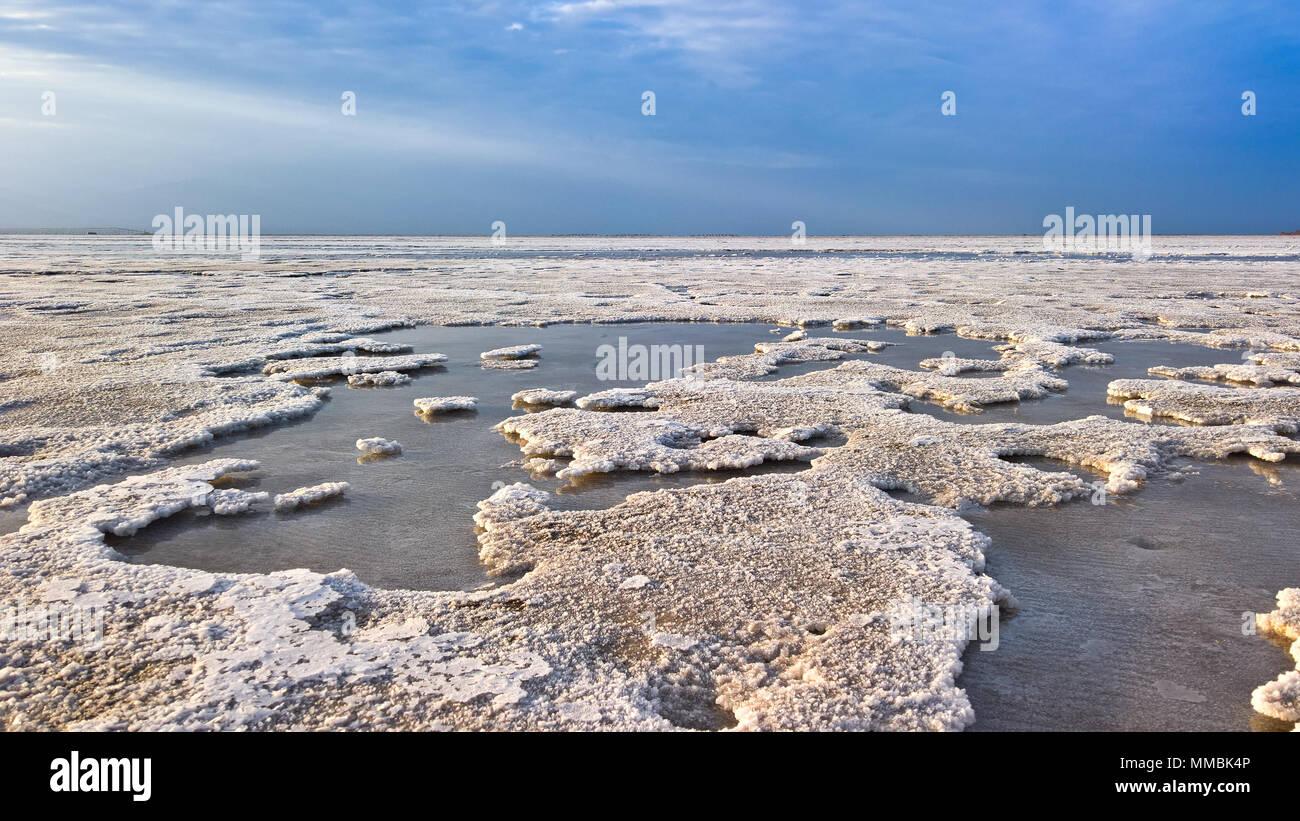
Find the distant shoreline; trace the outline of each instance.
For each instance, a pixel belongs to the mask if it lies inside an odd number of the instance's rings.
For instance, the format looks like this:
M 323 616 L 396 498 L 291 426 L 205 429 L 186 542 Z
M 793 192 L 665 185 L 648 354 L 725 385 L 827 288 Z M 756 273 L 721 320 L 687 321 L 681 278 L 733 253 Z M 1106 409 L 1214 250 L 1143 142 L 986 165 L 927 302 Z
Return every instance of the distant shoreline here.
M 766 234 L 705 233 L 699 234 L 583 233 L 529 234 L 511 234 L 511 238 L 556 239 L 627 239 L 650 238 L 708 239 L 755 238 L 788 238 L 788 233 Z M 20 228 L 0 227 L 0 236 L 149 236 L 154 232 L 139 229 L 111 227 L 59 228 Z M 488 232 L 468 234 L 462 233 L 264 233 L 260 235 L 265 238 L 282 237 L 347 237 L 404 238 L 408 237 L 429 238 L 469 238 L 491 236 Z M 825 239 L 843 237 L 860 237 L 883 238 L 900 237 L 923 238 L 1042 237 L 1039 233 L 929 234 L 906 233 L 902 234 L 808 234 L 810 238 Z M 1300 237 L 1300 230 L 1274 232 L 1234 233 L 1151 234 L 1154 237 L 1211 237 L 1228 236 L 1251 237 Z

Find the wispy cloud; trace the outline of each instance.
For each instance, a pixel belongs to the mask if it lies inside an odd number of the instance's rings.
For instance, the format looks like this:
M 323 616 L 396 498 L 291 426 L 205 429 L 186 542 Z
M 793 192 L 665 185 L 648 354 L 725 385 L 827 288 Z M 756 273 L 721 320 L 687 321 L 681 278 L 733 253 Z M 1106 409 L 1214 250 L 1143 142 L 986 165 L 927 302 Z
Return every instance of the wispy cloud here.
M 1291 93 L 1300 74 L 1300 10 L 1272 5 L 1065 2 L 1048 7 L 1024 0 L 984 8 L 915 0 L 802 4 L 733 0 L 704 3 L 681 0 L 515 0 L 429 5 L 383 0 L 342 5 L 244 0 L 184 4 L 168 0 L 0 0 L 0 173 L 13 213 L 57 213 L 94 200 L 109 210 L 124 190 L 141 191 L 140 203 L 183 189 L 191 195 L 296 205 L 295 224 L 352 218 L 437 231 L 511 209 L 557 230 L 663 231 L 694 215 L 709 221 L 694 228 L 756 230 L 805 218 L 811 230 L 978 230 L 995 226 L 1021 231 L 1024 210 L 1102 191 L 1117 200 L 1102 211 L 1169 209 L 1185 216 L 1184 229 L 1285 210 L 1300 192 L 1300 183 L 1275 171 L 1291 164 L 1300 103 Z M 1260 115 L 1248 121 L 1235 110 L 1242 88 L 1259 93 Z M 941 118 L 939 94 L 951 88 L 959 95 L 959 116 Z M 341 116 L 338 97 L 344 89 L 358 93 L 358 116 Z M 39 94 L 58 92 L 58 117 L 42 117 Z M 647 88 L 657 93 L 657 115 L 642 117 L 640 96 Z

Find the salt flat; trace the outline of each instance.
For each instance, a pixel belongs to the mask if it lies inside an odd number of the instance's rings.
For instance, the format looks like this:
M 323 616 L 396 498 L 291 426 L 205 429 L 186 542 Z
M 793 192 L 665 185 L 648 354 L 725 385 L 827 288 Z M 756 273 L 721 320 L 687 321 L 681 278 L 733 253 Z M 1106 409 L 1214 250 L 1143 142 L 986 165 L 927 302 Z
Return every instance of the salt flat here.
M 498 247 L 485 238 L 264 238 L 262 260 L 153 253 L 147 237 L 0 237 L 0 317 L 9 344 L 0 360 L 0 504 L 27 523 L 0 540 L 0 589 L 5 601 L 104 608 L 104 648 L 13 637 L 0 648 L 0 718 L 9 729 L 365 727 L 369 728 L 962 729 L 976 718 L 958 678 L 967 640 L 923 641 L 890 632 L 887 613 L 913 600 L 979 607 L 1011 604 L 1014 593 L 984 572 L 988 540 L 956 513 L 973 505 L 1053 506 L 1097 491 L 1075 474 L 1008 462 L 1008 457 L 1044 457 L 1104 474 L 1107 493 L 1132 494 L 1175 461 L 1244 457 L 1274 465 L 1297 453 L 1294 389 L 1150 380 L 1112 390 L 1164 417 L 1208 424 L 1158 425 L 1098 416 L 1052 424 L 969 424 L 905 411 L 915 402 L 976 411 L 991 403 L 1029 402 L 1060 388 L 1102 342 L 1165 340 L 1223 353 L 1220 362 L 1167 362 L 1172 367 L 1259 363 L 1300 351 L 1300 238 L 1157 238 L 1152 259 L 1043 253 L 1039 238 L 811 238 L 800 248 L 781 238 L 512 239 Z M 479 557 L 504 583 L 470 593 L 375 589 L 342 572 L 221 573 L 127 562 L 103 542 L 189 508 L 236 516 L 267 501 L 227 483 L 257 465 L 245 458 L 175 466 L 173 459 L 213 439 L 312 417 L 347 375 L 438 368 L 440 351 L 393 349 L 367 335 L 417 324 L 520 326 L 654 321 L 759 322 L 805 329 L 806 337 L 771 341 L 690 374 L 503 421 L 527 457 L 562 475 L 723 470 L 794 459 L 809 469 L 641 494 L 602 510 L 559 510 L 524 477 L 481 500 Z M 840 355 L 860 348 L 834 331 L 880 325 L 1005 343 L 998 365 L 890 366 Z M 1282 720 L 1296 720 L 1295 672 L 1256 695 L 1255 708 Z M 1259 627 L 1295 639 L 1287 597 Z M 925 493 L 929 505 L 896 499 L 896 490 Z M 833 430 L 843 441 L 822 448 L 813 441 Z M 545 355 L 529 383 L 544 387 Z

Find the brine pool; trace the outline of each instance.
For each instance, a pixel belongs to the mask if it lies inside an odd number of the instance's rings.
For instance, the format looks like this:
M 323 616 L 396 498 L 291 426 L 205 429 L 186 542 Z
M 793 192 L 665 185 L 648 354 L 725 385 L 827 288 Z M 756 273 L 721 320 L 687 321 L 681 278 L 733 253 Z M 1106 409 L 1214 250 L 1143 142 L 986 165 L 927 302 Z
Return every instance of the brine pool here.
M 1249 707 L 1250 691 L 1289 668 L 1284 650 L 1262 637 L 1243 635 L 1244 611 L 1271 611 L 1275 592 L 1300 581 L 1300 551 L 1295 542 L 1300 465 L 1295 458 L 1275 465 L 1244 458 L 1214 463 L 1196 462 L 1099 507 L 1082 500 L 1043 510 L 1002 505 L 964 515 L 992 539 L 986 571 L 1014 593 L 1020 609 L 1003 617 L 997 651 L 967 650 L 962 678 L 976 712 L 975 730 L 1139 729 L 1276 730 L 1291 726 L 1258 715 Z M 590 392 L 641 384 L 596 379 L 597 347 L 605 343 L 701 345 L 706 359 L 752 352 L 754 343 L 778 339 L 792 329 L 760 324 L 654 324 L 529 327 L 416 327 L 373 336 L 449 356 L 446 366 L 411 373 L 412 383 L 397 388 L 351 389 L 336 379 L 332 396 L 312 418 L 215 442 L 174 461 L 181 465 L 222 457 L 257 459 L 263 466 L 234 485 L 276 494 L 325 481 L 348 481 L 352 489 L 343 497 L 287 515 L 263 512 L 231 517 L 182 513 L 109 543 L 132 562 L 175 565 L 220 572 L 266 572 L 301 567 L 327 572 L 346 567 L 374 587 L 471 590 L 489 581 L 478 561 L 472 513 L 502 483 L 525 481 L 552 493 L 552 506 L 561 509 L 612 507 L 633 492 L 728 480 L 737 475 L 806 469 L 806 463 L 777 463 L 745 471 L 598 475 L 576 483 L 533 477 L 517 465 L 520 448 L 491 429 L 497 422 L 530 409 L 512 406 L 511 394 L 532 386 Z M 1117 378 L 1147 378 L 1151 365 L 1192 366 L 1238 361 L 1240 352 L 1154 342 L 1079 343 L 1114 354 L 1114 365 L 1063 367 L 1067 393 L 963 415 L 915 400 L 911 410 L 962 423 L 1006 422 L 1046 424 L 1098 414 L 1125 419 L 1123 405 L 1106 401 L 1106 384 Z M 998 358 L 993 342 L 944 335 L 910 336 L 895 328 L 840 332 L 811 328 L 809 334 L 886 340 L 898 345 L 857 357 L 913 370 L 927 357 Z M 483 370 L 479 352 L 528 342 L 545 346 L 536 369 Z M 413 413 L 414 397 L 476 395 L 478 410 L 424 418 Z M 395 439 L 405 447 L 400 457 L 358 461 L 355 439 L 373 436 Z M 772 380 L 837 364 L 822 362 L 781 367 Z M 1042 465 L 1099 479 L 1063 463 Z

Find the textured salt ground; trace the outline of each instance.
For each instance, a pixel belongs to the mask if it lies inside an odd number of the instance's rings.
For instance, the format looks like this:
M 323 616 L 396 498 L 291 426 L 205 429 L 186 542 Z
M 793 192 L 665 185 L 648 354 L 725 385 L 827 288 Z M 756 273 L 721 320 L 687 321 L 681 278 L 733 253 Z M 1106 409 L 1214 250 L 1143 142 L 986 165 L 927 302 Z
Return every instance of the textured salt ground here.
M 978 716 L 973 730 L 1287 730 L 1292 725 L 1254 713 L 1250 704 L 1252 690 L 1288 669 L 1284 645 L 1259 635 L 1242 635 L 1243 611 L 1269 612 L 1280 583 L 1300 573 L 1294 535 L 1300 500 L 1300 461 L 1294 457 L 1271 466 L 1241 457 L 1215 463 L 1188 463 L 1184 479 L 1153 478 L 1141 491 L 1096 507 L 1085 500 L 1034 512 L 1001 505 L 965 518 L 993 540 L 987 555 L 987 571 L 1014 592 L 1020 610 L 1000 624 L 1000 645 L 994 653 L 968 649 L 961 682 Z
M 996 422 L 1017 422 L 1029 424 L 1051 424 L 1095 414 L 1141 423 L 1151 421 L 1125 412 L 1122 402 L 1107 402 L 1106 390 L 1108 383 L 1116 379 L 1151 378 L 1146 370 L 1153 365 L 1176 361 L 1184 366 L 1208 365 L 1236 359 L 1240 352 L 1208 349 L 1192 345 L 1145 341 L 1107 341 L 1081 342 L 1081 346 L 1112 354 L 1116 361 L 1109 365 L 1073 364 L 1060 369 L 1058 374 L 1069 382 L 1069 390 L 1060 394 L 1051 394 L 1040 400 L 985 406 L 979 414 L 956 413 L 933 403 L 914 402 L 909 409 L 946 420 L 976 424 Z M 911 337 L 893 329 L 874 335 L 885 340 L 913 343 L 884 349 L 870 357 L 870 361 L 913 370 L 918 369 L 918 360 L 913 354 L 919 346 L 929 351 L 952 351 L 958 357 L 997 359 L 1001 354 L 990 349 L 997 342 L 963 339 L 949 333 L 931 337 Z M 979 377 L 979 374 L 963 373 L 963 377 Z M 1172 420 L 1156 419 L 1156 423 L 1167 423 Z M 985 378 L 995 377 L 999 374 L 988 374 Z
M 1107 259 L 1059 257 L 1009 249 L 1034 243 L 1030 240 L 973 238 L 952 241 L 887 239 L 905 250 L 879 250 L 880 239 L 831 238 L 856 252 L 852 254 L 823 254 L 817 247 L 827 240 L 811 241 L 808 252 L 781 251 L 779 241 L 740 239 L 670 241 L 682 251 L 657 249 L 644 254 L 626 248 L 664 245 L 663 240 L 602 241 L 579 243 L 593 251 L 572 254 L 572 240 L 532 241 L 519 252 L 484 252 L 482 240 L 305 240 L 291 238 L 275 241 L 262 263 L 252 266 L 229 265 L 224 261 L 200 259 L 155 260 L 146 252 L 101 252 L 63 240 L 72 253 L 16 263 L 13 271 L 64 271 L 60 277 L 10 277 L 1 296 L 11 298 L 17 318 L 12 336 L 20 355 L 9 363 L 23 365 L 33 356 L 53 348 L 80 357 L 88 346 L 123 345 L 124 359 L 108 349 L 96 360 L 110 367 L 74 370 L 73 377 L 93 378 L 109 369 L 126 375 L 124 390 L 116 390 L 112 405 L 89 404 L 91 415 L 75 404 L 59 404 L 63 423 L 77 425 L 94 416 L 109 424 L 178 407 L 152 389 L 158 367 L 204 355 L 204 349 L 239 350 L 238 357 L 261 353 L 248 339 L 261 326 L 299 335 L 313 328 L 356 325 L 360 334 L 391 326 L 373 323 L 372 318 L 401 322 L 403 317 L 439 322 L 532 322 L 559 317 L 578 319 L 778 319 L 789 322 L 805 317 L 828 319 L 844 316 L 885 315 L 921 328 L 940 328 L 973 323 L 981 334 L 1029 333 L 1030 338 L 1059 338 L 1073 327 L 1136 328 L 1140 337 L 1171 333 L 1164 328 L 1225 329 L 1226 333 L 1175 334 L 1189 342 L 1193 337 L 1220 347 L 1255 338 L 1249 343 L 1297 350 L 1294 278 L 1291 274 L 1295 245 L 1276 238 L 1178 240 L 1179 253 L 1162 255 L 1143 265 Z M 74 717 L 87 717 L 96 722 L 112 721 L 115 715 L 148 727 L 209 721 L 227 726 L 255 724 L 265 707 L 274 706 L 274 727 L 301 721 L 311 726 L 337 726 L 338 716 L 320 712 L 337 708 L 344 699 L 362 726 L 394 726 L 383 693 L 375 693 L 367 686 L 374 672 L 352 660 L 338 658 L 339 648 L 318 630 L 301 633 L 304 623 L 280 610 L 311 616 L 338 592 L 363 597 L 386 622 L 380 631 L 388 636 L 402 619 L 402 601 L 435 615 L 440 630 L 470 623 L 445 611 L 446 596 L 412 597 L 389 591 L 358 591 L 343 578 L 321 579 L 298 573 L 293 579 L 255 576 L 235 581 L 238 589 L 222 594 L 217 604 L 233 605 L 251 619 L 218 615 L 219 635 L 231 637 L 218 647 L 195 647 L 194 671 L 215 669 L 232 649 L 240 659 L 269 644 L 285 651 L 260 657 L 272 665 L 254 681 L 236 681 L 227 674 L 209 678 L 216 691 L 197 686 L 193 678 L 167 687 L 165 710 L 155 709 L 157 689 L 122 670 L 108 670 L 95 658 L 94 690 L 66 681 L 65 659 L 52 658 L 33 671 L 41 696 L 51 692 L 54 698 L 14 714 L 14 725 L 23 717 L 54 727 Z M 452 691 L 501 693 L 493 702 L 518 698 L 518 688 L 482 666 L 521 646 L 515 626 L 521 621 L 564 637 L 543 650 L 558 669 L 543 681 L 523 709 L 489 717 L 479 710 L 459 710 L 445 700 L 451 694 L 436 680 L 429 653 L 439 656 L 448 637 L 429 636 L 406 643 L 390 640 L 361 642 L 354 649 L 368 658 L 375 651 L 388 660 L 386 669 L 410 670 L 416 680 L 390 690 L 390 697 L 406 698 L 395 714 L 421 724 L 410 708 L 430 709 L 458 726 L 520 726 L 520 722 L 535 721 L 551 726 L 595 718 L 591 704 L 608 705 L 605 719 L 612 727 L 654 724 L 646 706 L 616 690 L 625 682 L 638 686 L 647 679 L 639 666 L 627 678 L 618 664 L 604 666 L 594 681 L 577 684 L 570 677 L 588 656 L 573 656 L 600 639 L 590 631 L 593 626 L 610 636 L 619 632 L 598 582 L 593 586 L 589 567 L 569 550 L 560 550 L 545 562 L 546 571 L 509 588 L 517 595 L 539 594 L 543 608 L 561 591 L 565 602 L 597 607 L 575 620 L 571 607 L 559 606 L 532 613 L 508 605 L 531 604 L 531 600 L 482 602 L 481 612 L 507 619 L 513 633 L 506 634 L 481 621 L 472 628 L 489 643 L 454 662 L 458 669 L 471 662 L 470 675 L 455 674 Z M 768 687 L 737 692 L 730 703 L 756 721 L 748 726 L 863 726 L 860 721 L 871 718 L 871 726 L 961 726 L 965 696 L 942 681 L 929 693 L 940 699 L 919 712 L 863 699 L 862 687 L 888 686 L 891 693 L 911 697 L 925 688 L 922 680 L 873 677 L 861 668 L 864 656 L 826 645 L 830 655 L 806 646 L 807 640 L 777 624 L 780 642 L 792 637 L 800 667 L 786 669 L 786 673 L 819 672 L 823 663 L 835 683 Z M 688 581 L 688 599 L 698 601 L 698 593 L 718 594 L 717 613 L 745 616 L 791 606 L 815 618 L 824 617 L 807 594 L 791 597 L 786 589 L 797 576 L 813 590 L 828 591 L 826 580 L 814 575 L 803 578 L 805 568 L 834 558 L 825 552 L 827 523 L 840 527 L 865 513 L 900 524 L 901 510 L 878 508 L 878 492 L 821 481 L 818 489 L 848 491 L 848 506 L 833 511 L 830 506 L 844 500 L 838 496 L 819 497 L 818 520 L 794 508 L 782 514 L 780 522 L 795 516 L 799 522 L 789 535 L 804 553 L 761 584 L 737 587 L 721 578 Z M 773 492 L 784 498 L 799 485 L 789 477 L 766 476 L 736 485 L 658 497 L 671 505 L 656 505 L 644 497 L 639 508 L 655 515 L 653 534 L 680 527 L 680 516 L 664 515 L 690 498 L 699 499 L 704 522 L 745 531 L 764 513 L 763 491 Z M 152 617 L 150 624 L 179 615 L 160 590 L 178 580 L 196 595 L 200 588 L 188 586 L 195 573 L 172 568 L 129 565 L 111 561 L 96 567 L 95 585 L 109 584 L 126 595 L 146 596 L 137 605 Z M 37 404 L 25 409 L 8 404 L 7 419 L 43 419 L 69 380 L 22 379 L 16 394 Z M 41 560 L 40 566 L 66 572 L 68 560 L 83 561 L 95 545 L 80 545 L 78 531 L 49 531 L 48 545 L 59 550 Z M 572 532 L 551 534 L 558 544 L 566 545 L 590 535 L 582 524 L 594 522 L 607 530 L 624 528 L 635 511 L 627 508 L 622 514 L 559 517 L 557 522 Z M 129 648 L 151 663 L 174 656 L 183 659 L 175 674 L 191 669 L 184 659 L 187 649 L 152 641 L 149 635 L 129 631 L 123 636 L 135 643 Z M 952 656 L 944 647 L 935 647 L 933 652 L 888 656 L 908 674 L 937 674 Z M 309 668 L 323 677 L 319 686 L 305 679 L 290 694 L 276 678 L 289 672 L 296 681 L 302 676 L 283 665 L 294 653 L 310 648 L 313 659 L 321 651 L 320 663 Z M 676 576 L 676 554 L 660 555 L 653 544 L 628 542 L 599 547 L 662 565 L 656 572 Z M 909 576 L 872 571 L 866 589 L 851 588 L 853 595 L 898 595 L 904 592 L 890 586 Z M 547 550 L 547 543 L 525 526 L 515 534 L 517 548 L 495 539 L 493 550 Z M 953 565 L 954 574 L 928 577 L 954 595 L 972 579 Z M 1066 436 L 1070 447 L 1084 447 L 1111 428 L 1095 424 L 1078 428 L 1083 435 Z M 727 559 L 747 562 L 765 553 L 761 537 Z M 83 276 L 86 269 L 162 272 L 139 277 Z M 85 300 L 53 299 L 44 296 L 66 284 L 89 297 Z M 764 649 L 747 635 L 738 637 L 742 659 Z M 758 249 L 699 254 L 721 243 L 763 246 Z M 84 506 L 87 498 L 80 496 L 47 507 L 48 512 Z M 1207 431 L 1196 440 L 1229 441 L 1240 433 Z M 206 695 L 236 693 L 236 710 L 213 706 L 231 703 L 225 698 L 205 703 Z M 549 710 L 546 696 L 579 699 L 559 707 L 578 710 Z M 526 679 L 546 672 L 529 660 L 518 661 L 528 667 L 517 674 Z M 275 634 L 276 641 L 256 643 L 245 627 Z M 211 597 L 193 596 L 188 606 L 210 612 Z M 106 316 L 127 317 L 129 328 L 109 327 L 101 320 Z M 347 670 L 347 675 L 362 675 L 366 687 L 336 679 Z M 675 535 L 696 544 L 700 526 Z M 610 259 L 619 259 L 619 277 L 608 277 Z M 232 268 L 255 268 L 264 276 L 247 277 Z M 1188 291 L 1188 282 L 1209 284 L 1213 290 Z M 531 276 L 519 277 L 521 258 L 538 257 L 524 266 Z M 213 277 L 187 278 L 190 270 L 210 271 Z M 1281 256 L 1258 251 L 1270 248 L 1292 249 Z M 911 469 L 942 467 L 923 460 Z M 942 551 L 936 557 L 950 563 L 954 553 Z M 764 602 L 743 603 L 751 595 L 762 595 Z M 938 469 L 939 474 L 958 482 L 961 477 Z M 652 671 L 650 682 L 664 681 L 658 671 Z M 141 381 L 151 389 L 146 396 L 138 392 Z M 904 547 L 913 541 L 905 536 L 894 543 Z M 1267 298 L 1253 298 L 1259 291 L 1273 291 Z M 331 584 L 337 592 L 330 595 L 320 585 Z M 431 256 L 438 256 L 436 270 L 429 269 Z M 46 329 L 57 331 L 58 337 L 41 336 Z M 761 527 L 771 527 L 776 520 L 762 519 Z M 317 603 L 304 608 L 304 595 Z M 258 334 L 266 340 L 279 331 Z M 259 593 L 264 586 L 281 592 Z M 978 599 L 987 594 L 968 588 Z M 713 549 L 732 547 L 728 540 Z M 187 402 L 192 392 L 175 398 Z M 871 658 L 881 658 L 873 644 Z M 553 261 L 538 261 L 554 252 Z M 9 542 L 21 548 L 22 539 Z M 857 639 L 851 631 L 843 638 Z
M 1189 466 L 1198 474 L 1181 483 L 1158 477 L 1140 491 L 1099 508 L 1081 500 L 1045 510 L 1001 505 L 967 518 L 994 539 L 988 554 L 993 577 L 1016 592 L 1020 610 L 1004 619 L 997 653 L 968 650 L 962 679 L 977 713 L 976 729 L 1287 729 L 1287 724 L 1260 716 L 1249 708 L 1250 691 L 1280 673 L 1284 660 L 1272 642 L 1240 634 L 1242 601 L 1267 611 L 1279 569 L 1298 565 L 1288 541 L 1300 478 L 1294 459 L 1274 466 L 1247 459 Z M 560 326 L 543 329 L 417 328 L 381 334 L 380 338 L 451 354 L 448 367 L 416 375 L 416 385 L 392 391 L 340 391 L 313 420 L 216 446 L 180 461 L 258 454 L 264 465 L 257 475 L 288 486 L 322 480 L 327 472 L 354 483 L 347 497 L 286 517 L 263 514 L 236 518 L 184 513 L 154 524 L 133 537 L 109 541 L 133 560 L 221 571 L 264 572 L 304 565 L 324 572 L 348 565 L 365 581 L 387 587 L 472 588 L 486 581 L 469 516 L 493 483 L 521 480 L 554 492 L 567 483 L 497 466 L 519 458 L 518 447 L 489 430 L 497 420 L 520 413 L 507 398 L 521 386 L 544 385 L 589 393 L 620 385 L 594 379 L 595 346 L 625 336 L 633 343 L 703 344 L 709 358 L 748 352 L 771 326 L 660 325 Z M 975 424 L 1008 418 L 1045 424 L 1095 413 L 1124 419 L 1122 407 L 1104 402 L 1107 381 L 1141 374 L 1154 362 L 1195 363 L 1224 360 L 1224 352 L 1150 341 L 1092 344 L 1115 355 L 1114 366 L 1067 366 L 1059 372 L 1071 382 L 1067 394 L 960 415 L 918 400 L 912 408 L 947 420 Z M 736 475 L 805 470 L 796 462 L 737 472 L 654 475 L 619 473 L 589 477 L 551 497 L 556 509 L 608 508 L 637 490 L 721 481 Z M 897 342 L 879 353 L 849 356 L 913 369 L 920 359 L 950 351 L 959 357 L 993 358 L 992 342 L 951 335 L 910 336 L 894 328 L 819 335 Z M 537 373 L 484 372 L 464 353 L 540 336 L 551 355 Z M 408 443 L 405 459 L 419 460 L 415 467 L 389 461 L 351 471 L 350 437 L 370 428 Z M 451 414 L 430 425 L 409 414 L 407 394 L 463 392 L 492 397 L 476 413 Z M 1051 459 L 1008 459 L 1098 482 L 1102 476 Z M 765 381 L 834 366 L 834 361 L 783 366 Z M 1252 561 L 1242 561 L 1237 538 L 1247 528 L 1253 535 Z M 337 466 L 327 469 L 330 448 L 303 448 L 338 438 Z M 1170 642 L 1170 622 L 1193 625 L 1186 639 Z M 233 483 L 247 490 L 266 489 L 257 478 Z M 339 527 L 351 528 L 346 545 L 335 539 Z M 924 503 L 924 497 L 895 492 L 896 497 Z

